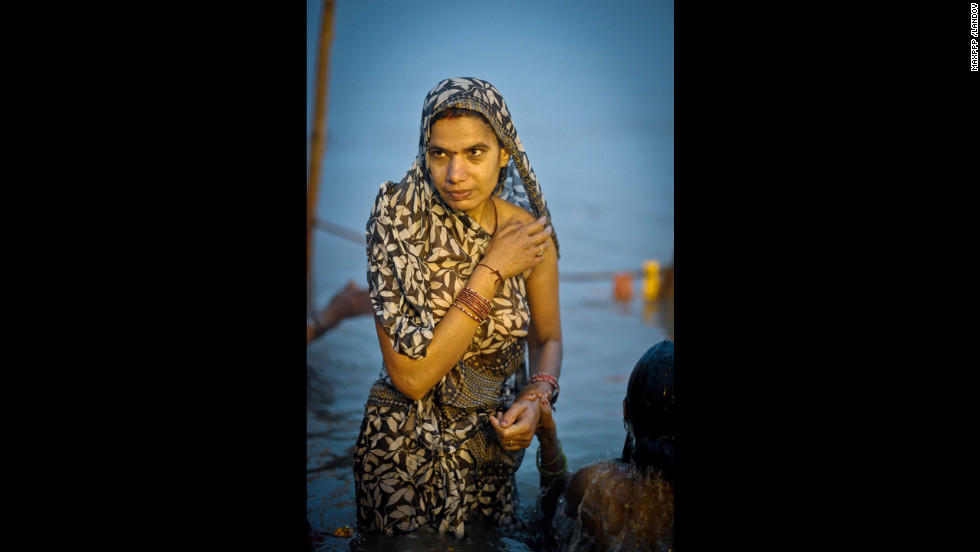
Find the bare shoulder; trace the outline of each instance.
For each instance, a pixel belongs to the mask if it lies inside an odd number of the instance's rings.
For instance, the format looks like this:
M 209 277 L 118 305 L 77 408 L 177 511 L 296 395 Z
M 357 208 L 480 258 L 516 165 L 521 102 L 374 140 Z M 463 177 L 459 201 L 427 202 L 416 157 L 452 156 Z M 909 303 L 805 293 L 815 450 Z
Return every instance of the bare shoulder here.
M 593 461 L 581 467 L 575 474 L 574 478 L 580 480 L 584 483 L 590 482 L 597 474 L 609 471 L 620 465 L 621 461 L 617 459 L 604 459 Z
M 575 509 L 588 492 L 595 481 L 597 475 L 610 469 L 611 463 L 616 461 L 606 460 L 597 460 L 578 469 L 572 477 L 569 483 L 566 498 L 570 505 Z
M 498 198 L 494 198 L 494 203 L 497 209 L 498 217 L 498 226 L 510 224 L 514 222 L 519 222 L 523 224 L 527 224 L 536 220 L 536 217 L 530 212 L 519 206 Z

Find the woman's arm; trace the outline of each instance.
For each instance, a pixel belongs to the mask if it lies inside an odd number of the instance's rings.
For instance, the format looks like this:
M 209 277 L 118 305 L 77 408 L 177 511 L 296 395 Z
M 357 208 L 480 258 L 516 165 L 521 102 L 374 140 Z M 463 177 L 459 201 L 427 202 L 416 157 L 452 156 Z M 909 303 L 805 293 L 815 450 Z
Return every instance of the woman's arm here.
M 399 391 L 412 400 L 419 400 L 453 368 L 468 348 L 479 326 L 478 322 L 457 308 L 450 308 L 445 315 L 435 326 L 432 339 L 423 358 L 416 359 L 396 352 L 385 329 L 376 319 L 377 334 L 385 365 L 393 383 Z M 466 286 L 488 299 L 492 299 L 500 282 L 497 274 L 489 269 L 494 269 L 505 279 L 542 264 L 542 257 L 537 257 L 538 244 L 550 239 L 551 230 L 543 217 L 527 224 L 515 222 L 497 230 L 480 263 L 488 266 L 477 266 L 467 282 Z
M 386 331 L 376 318 L 376 330 L 385 365 L 392 382 L 401 393 L 413 400 L 419 400 L 449 372 L 463 356 L 479 327 L 478 322 L 458 309 L 450 308 L 445 315 L 435 326 L 432 339 L 423 358 L 416 359 L 396 352 Z M 497 290 L 496 275 L 487 268 L 478 266 L 473 272 L 467 282 L 467 286 L 484 297 L 492 298 Z
M 528 345 L 531 376 L 537 373 L 550 375 L 557 381 L 560 375 L 563 351 L 560 315 L 558 266 L 554 243 L 549 239 L 549 245 L 544 254 L 544 261 L 534 269 L 526 281 L 529 304 L 532 315 L 527 341 Z M 529 391 L 533 390 L 550 398 L 555 390 L 551 384 L 543 381 L 527 386 Z
M 562 496 L 568 484 L 570 477 L 566 456 L 561 442 L 558 438 L 556 425 L 551 414 L 550 402 L 547 397 L 540 398 L 541 408 L 540 422 L 536 434 L 539 444 L 539 449 L 536 459 L 537 468 L 539 472 L 539 481 L 541 492 L 540 506 L 544 516 L 545 526 L 550 528 L 550 522 L 553 518 L 556 511 L 558 499 Z M 531 396 L 538 396 L 533 392 Z
M 551 238 L 542 258 L 544 260 L 534 268 L 526 280 L 526 287 L 531 314 L 531 322 L 528 334 L 528 344 L 531 375 L 542 373 L 558 378 L 560 374 L 562 358 L 562 343 L 559 302 L 557 255 Z M 509 451 L 530 447 L 539 424 L 540 412 L 540 403 L 536 401 L 517 400 L 500 419 L 490 418 L 500 440 Z M 555 389 L 549 382 L 538 381 L 526 386 L 522 391 L 522 397 L 532 392 L 538 396 L 550 398 Z

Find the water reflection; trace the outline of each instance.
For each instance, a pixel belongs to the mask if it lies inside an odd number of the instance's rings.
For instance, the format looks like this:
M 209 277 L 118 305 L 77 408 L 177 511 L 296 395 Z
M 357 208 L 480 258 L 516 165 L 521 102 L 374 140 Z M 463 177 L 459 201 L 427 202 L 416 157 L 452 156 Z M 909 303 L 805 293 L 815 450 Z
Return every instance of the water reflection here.
M 660 298 L 656 300 L 645 302 L 643 313 L 644 322 L 649 325 L 655 325 L 660 327 L 672 342 L 674 339 L 674 327 L 673 318 L 674 310 L 673 299 Z
M 347 525 L 353 528 L 356 521 L 353 472 L 353 450 L 367 394 L 380 369 L 381 361 L 372 319 L 368 316 L 348 319 L 307 347 L 307 520 L 312 530 L 311 550 L 378 551 L 384 550 L 523 551 L 544 551 L 542 532 L 538 530 L 538 474 L 533 461 L 537 441 L 528 450 L 527 460 L 516 474 L 520 502 L 517 525 L 501 529 L 468 523 L 464 539 L 424 532 L 398 537 L 359 534 L 355 529 L 349 537 L 334 537 L 333 532 Z M 662 339 L 673 339 L 673 293 L 664 293 L 654 301 L 645 301 L 640 293 L 626 303 L 613 299 L 610 280 L 561 284 L 562 316 L 565 339 L 562 375 L 562 394 L 555 416 L 572 472 L 596 460 L 618 457 L 625 435 L 621 416 L 625 382 L 641 353 Z

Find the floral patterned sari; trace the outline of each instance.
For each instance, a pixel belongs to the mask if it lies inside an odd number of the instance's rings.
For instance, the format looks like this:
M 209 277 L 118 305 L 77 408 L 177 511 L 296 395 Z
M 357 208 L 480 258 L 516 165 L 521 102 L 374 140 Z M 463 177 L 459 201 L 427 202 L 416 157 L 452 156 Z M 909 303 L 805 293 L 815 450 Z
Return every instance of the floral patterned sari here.
M 527 380 L 525 354 L 530 312 L 522 274 L 505 280 L 491 300 L 493 308 L 487 321 L 481 325 L 461 360 L 424 398 L 414 402 L 397 391 L 384 367 L 370 391 L 355 451 L 354 465 L 358 518 L 361 527 L 391 533 L 412 531 L 424 525 L 462 537 L 465 521 L 476 515 L 503 526 L 511 522 L 517 504 L 514 477 L 525 451 L 508 452 L 501 447 L 487 418 L 494 413 L 507 410 Z M 429 92 L 424 103 L 418 157 L 400 183 L 386 182 L 380 187 L 367 227 L 368 281 L 376 318 L 386 331 L 396 352 L 415 358 L 424 358 L 434 328 L 451 306 L 492 239 L 468 214 L 449 208 L 429 181 L 425 158 L 430 118 L 447 107 L 462 107 L 483 113 L 512 157 L 501 174 L 494 196 L 518 205 L 538 216 L 551 217 L 503 99 L 492 85 L 474 78 L 453 78 L 441 82 Z

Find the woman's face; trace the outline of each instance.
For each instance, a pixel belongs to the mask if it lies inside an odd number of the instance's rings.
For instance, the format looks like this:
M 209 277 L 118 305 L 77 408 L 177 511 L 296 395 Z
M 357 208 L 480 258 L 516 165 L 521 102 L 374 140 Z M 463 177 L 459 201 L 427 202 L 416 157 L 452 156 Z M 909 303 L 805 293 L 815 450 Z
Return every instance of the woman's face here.
M 431 125 L 430 134 L 426 156 L 431 181 L 441 196 L 452 208 L 466 212 L 478 222 L 482 222 L 483 208 L 496 186 L 500 168 L 505 167 L 510 157 L 507 151 L 499 146 L 498 140 L 491 127 L 479 117 L 461 117 L 440 119 Z

